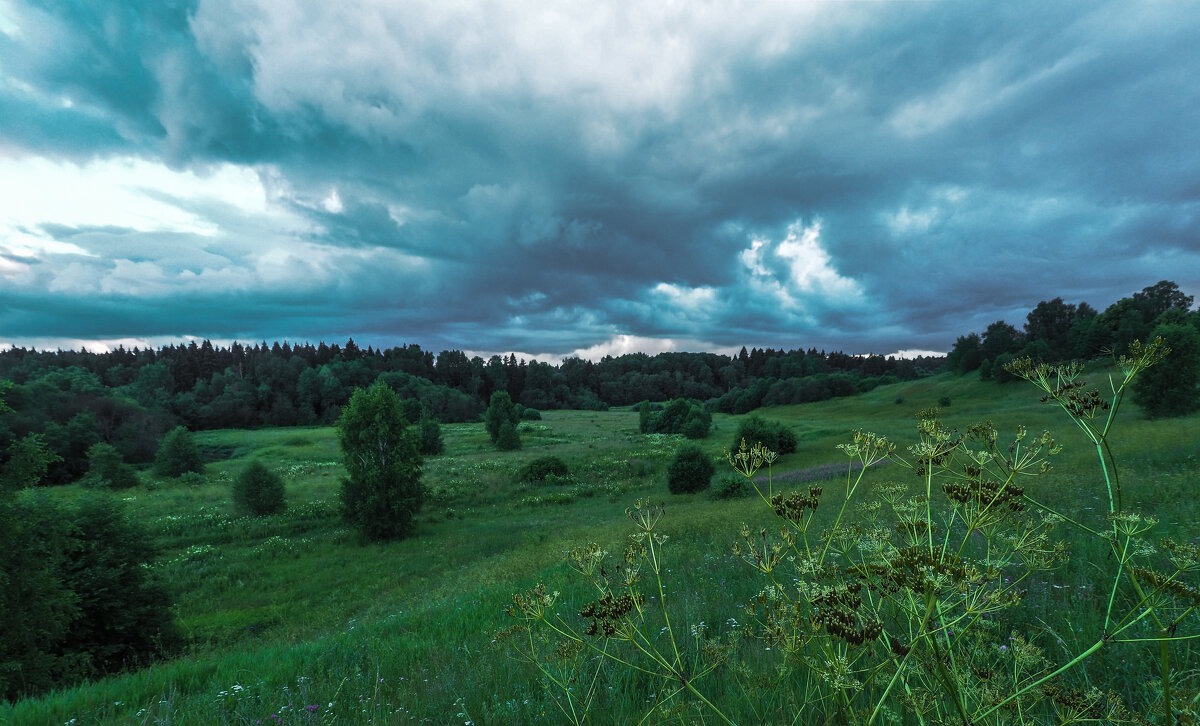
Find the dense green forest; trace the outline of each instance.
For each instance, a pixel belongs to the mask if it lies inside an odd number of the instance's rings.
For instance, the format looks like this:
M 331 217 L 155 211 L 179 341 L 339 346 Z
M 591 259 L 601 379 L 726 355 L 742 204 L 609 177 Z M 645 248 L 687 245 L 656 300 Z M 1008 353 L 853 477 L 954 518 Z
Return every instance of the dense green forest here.
M 571 357 L 558 366 L 496 355 L 487 360 L 458 351 L 428 352 L 413 344 L 384 350 L 361 349 L 350 339 L 345 345 L 268 343 L 222 347 L 207 341 L 157 349 L 118 349 L 107 353 L 32 350 L 14 347 L 0 353 L 0 378 L 14 382 L 8 398 L 17 413 L 0 426 L 0 452 L 30 434 L 39 434 L 57 457 L 45 481 L 64 484 L 85 473 L 88 448 L 99 441 L 114 446 L 129 463 L 150 462 L 163 435 L 179 423 L 192 430 L 326 424 L 335 423 L 353 391 L 381 379 L 404 399 L 416 399 L 432 417 L 444 422 L 478 421 L 493 392 L 504 391 L 526 408 L 592 410 L 679 398 L 713 401 L 718 410 L 748 410 L 761 404 L 760 389 L 769 391 L 781 383 L 805 392 L 806 400 L 820 400 L 867 390 L 878 384 L 918 378 L 938 369 L 942 359 L 903 360 L 818 351 L 745 349 L 737 356 L 697 353 L 630 354 L 594 362 Z
M 353 391 L 381 379 L 404 399 L 416 399 L 431 418 L 444 422 L 478 421 L 493 393 L 501 390 L 526 408 L 590 410 L 683 398 L 704 402 L 711 411 L 741 415 L 761 407 L 814 402 L 865 392 L 878 385 L 914 380 L 948 367 L 958 373 L 978 372 L 983 380 L 1007 381 L 1003 365 L 1022 355 L 1048 361 L 1092 358 L 1124 350 L 1129 341 L 1166 333 L 1179 358 L 1192 344 L 1186 332 L 1200 328 L 1200 317 L 1189 311 L 1192 301 L 1174 282 L 1161 281 L 1098 312 L 1085 302 L 1070 304 L 1059 298 L 1038 303 L 1028 314 L 1022 330 L 999 319 L 982 332 L 960 336 L 947 357 L 910 359 L 798 349 L 744 348 L 736 356 L 702 353 L 629 354 L 593 362 L 571 357 L 556 365 L 496 355 L 486 360 L 454 349 L 433 353 L 411 344 L 388 349 L 360 348 L 351 338 L 344 345 L 277 342 L 223 347 L 204 341 L 153 349 L 117 349 L 111 352 L 43 351 L 14 347 L 0 353 L 0 379 L 14 382 L 8 397 L 17 414 L 0 424 L 0 452 L 8 452 L 29 435 L 39 435 L 56 457 L 45 480 L 52 484 L 71 482 L 86 473 L 88 448 L 99 442 L 114 446 L 127 463 L 149 463 L 165 433 L 180 424 L 191 430 L 329 424 L 336 421 Z

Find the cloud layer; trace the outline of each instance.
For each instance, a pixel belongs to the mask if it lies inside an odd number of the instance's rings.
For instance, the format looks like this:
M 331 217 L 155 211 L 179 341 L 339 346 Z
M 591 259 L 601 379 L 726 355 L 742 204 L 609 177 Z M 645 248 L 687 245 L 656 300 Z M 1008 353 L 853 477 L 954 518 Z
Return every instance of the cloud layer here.
M 319 339 L 551 354 L 753 346 L 838 348 L 853 352 L 947 349 L 956 336 L 1002 317 L 1018 324 L 1036 302 L 1058 296 L 1100 307 L 1164 278 L 1200 293 L 1200 97 L 1199 10 L 1189 3 L 743 3 L 429 3 L 214 0 L 36 4 L 0 2 L 0 342 L 154 340 L 190 335 L 220 339 Z

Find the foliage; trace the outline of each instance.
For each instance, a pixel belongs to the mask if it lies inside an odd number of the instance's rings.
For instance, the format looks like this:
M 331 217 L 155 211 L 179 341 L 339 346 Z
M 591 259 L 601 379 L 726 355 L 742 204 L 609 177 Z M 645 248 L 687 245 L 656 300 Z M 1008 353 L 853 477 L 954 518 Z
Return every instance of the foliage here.
M 736 436 L 728 449 L 735 450 L 744 442 L 750 445 L 759 444 L 779 454 L 787 454 L 796 452 L 798 441 L 794 431 L 784 423 L 769 421 L 758 416 L 753 415 L 741 420 Z
M 256 516 L 278 514 L 286 508 L 284 483 L 281 477 L 271 471 L 259 461 L 252 461 L 234 481 L 232 487 L 232 494 L 235 505 L 241 510 Z
M 61 459 L 46 444 L 41 434 L 29 434 L 15 442 L 8 453 L 8 459 L 0 468 L 0 493 L 16 491 L 37 485 L 46 475 L 50 467 Z
M 115 489 L 126 489 L 136 486 L 139 482 L 137 474 L 133 467 L 125 463 L 120 453 L 114 446 L 99 441 L 88 449 L 88 472 L 83 481 L 87 486 Z
M 424 488 L 420 481 L 422 458 L 416 443 L 406 430 L 407 425 L 399 399 L 391 388 L 378 381 L 368 389 L 356 389 L 338 422 L 337 432 L 348 477 L 342 481 L 341 498 L 344 518 L 370 540 L 398 539 L 410 535 L 415 527 L 414 517 L 424 501 Z
M 511 421 L 506 420 L 501 423 L 497 437 L 495 442 L 498 449 L 504 451 L 518 450 L 523 446 L 516 425 Z
M 712 489 L 713 498 L 718 500 L 727 499 L 734 499 L 749 496 L 752 492 L 752 488 L 744 477 L 733 475 L 726 475 L 718 478 Z
M 498 391 L 492 394 L 488 407 L 484 415 L 485 427 L 493 443 L 499 443 L 502 430 L 506 424 L 510 425 L 515 436 L 516 428 L 520 421 L 520 415 L 510 395 L 505 391 Z M 509 448 L 517 448 L 515 445 Z
M 678 494 L 697 492 L 707 489 L 715 472 L 715 466 L 711 458 L 699 445 L 689 444 L 680 448 L 668 468 L 668 488 L 671 493 Z
M 436 420 L 427 416 L 420 419 L 418 424 L 419 438 L 419 451 L 424 456 L 437 456 L 444 452 L 445 447 L 440 426 Z
M 154 469 L 157 474 L 168 477 L 178 477 L 188 472 L 203 473 L 204 467 L 204 460 L 192 434 L 184 426 L 180 426 L 167 433 L 160 445 L 155 458 Z
M 118 502 L 105 494 L 94 494 L 83 499 L 71 515 L 73 524 L 72 543 L 64 573 L 64 584 L 75 596 L 79 614 L 71 623 L 66 635 L 69 651 L 80 656 L 77 667 L 80 676 L 91 677 L 143 665 L 156 658 L 177 651 L 183 642 L 167 592 L 146 567 L 158 555 L 149 533 L 130 519 Z
M 1139 378 L 1133 389 L 1133 400 L 1152 418 L 1183 416 L 1200 408 L 1200 334 L 1194 326 L 1184 323 L 1159 325 L 1154 331 L 1154 336 L 1172 353 L 1168 364 L 1151 368 Z
M 38 491 L 32 497 L 17 499 L 12 494 L 0 495 L 0 585 L 0 622 L 5 623 L 0 633 L 0 697 L 7 700 L 48 689 L 60 682 L 69 667 L 63 652 L 68 631 L 79 612 L 77 597 L 64 583 L 61 575 L 69 550 L 70 528 L 61 511 Z
M 712 416 L 699 401 L 678 398 L 658 408 L 648 402 L 642 402 L 639 407 L 639 431 L 644 434 L 681 434 L 690 439 L 701 439 L 707 436 L 711 426 Z
M 182 641 L 166 592 L 153 580 L 145 566 L 156 556 L 147 533 L 130 522 L 115 501 L 97 493 L 83 499 L 76 509 L 66 509 L 36 491 L 25 497 L 0 500 L 0 618 L 6 625 L 0 633 L 0 696 L 9 699 L 142 664 L 178 648 Z
M 562 460 L 555 456 L 548 455 L 536 458 L 530 461 L 519 470 L 516 476 L 516 481 L 522 483 L 528 482 L 533 483 L 544 481 L 551 476 L 565 478 L 570 474 L 568 467 Z
M 1054 362 L 1094 358 L 1108 351 L 1124 353 L 1132 341 L 1149 339 L 1156 324 L 1167 323 L 1171 313 L 1187 315 L 1194 297 L 1183 294 L 1176 283 L 1163 280 L 1116 302 L 1100 314 L 1085 302 L 1070 304 L 1059 298 L 1039 302 L 1027 315 L 1023 332 L 1001 320 L 991 323 L 982 336 L 976 333 L 960 336 L 947 356 L 947 366 L 960 375 L 979 368 L 981 380 L 1011 381 L 1005 367 L 1018 357 Z
M 627 512 L 635 530 L 618 568 L 596 543 L 568 551 L 567 562 L 591 586 L 592 599 L 577 607 L 541 585 L 513 596 L 514 650 L 540 673 L 564 720 L 584 723 L 611 683 L 634 678 L 654 689 L 641 721 L 673 720 L 687 713 L 690 721 L 876 724 L 910 716 L 916 723 L 983 724 L 1061 722 L 1148 723 L 1151 712 L 1164 723 L 1189 722 L 1196 717 L 1195 692 L 1174 659 L 1190 653 L 1198 625 L 1200 552 L 1194 543 L 1150 535 L 1158 520 L 1129 507 L 1108 441 L 1116 412 L 1135 378 L 1162 358 L 1162 346 L 1132 343 L 1107 400 L 1078 379 L 1081 367 L 1041 365 L 1023 357 L 1007 370 L 1039 388 L 1092 443 L 1099 463 L 1099 499 L 1106 505 L 1098 516 L 1067 516 L 1046 503 L 1035 483 L 1061 449 L 1047 431 L 1032 437 L 1021 427 L 1009 441 L 986 421 L 962 433 L 945 427 L 934 410 L 918 413 L 917 441 L 902 454 L 888 438 L 859 430 L 839 448 L 850 461 L 843 484 L 777 492 L 771 469 L 778 454 L 757 444 L 728 453 L 729 464 L 751 485 L 773 517 L 766 527 L 742 526 L 734 552 L 763 583 L 746 608 L 753 624 L 715 634 L 697 615 L 711 613 L 715 603 L 697 603 L 671 572 L 663 508 L 641 500 Z M 1088 593 L 1103 613 L 1087 630 L 1055 631 L 1039 617 L 1018 617 L 1030 587 L 1046 582 L 1071 554 L 1059 534 L 1066 528 L 1108 554 L 1089 563 L 1100 571 Z M 1137 659 L 1145 643 L 1154 655 L 1156 703 L 1138 715 L 1114 689 L 1090 681 L 1105 671 L 1087 671 L 1090 660 Z M 866 476 L 885 460 L 912 474 L 909 482 L 883 480 L 870 487 Z M 1060 648 L 1044 650 L 1037 641 L 1057 635 Z
M 541 412 L 535 408 L 523 407 L 520 417 L 522 420 L 529 421 L 539 421 L 543 419 Z

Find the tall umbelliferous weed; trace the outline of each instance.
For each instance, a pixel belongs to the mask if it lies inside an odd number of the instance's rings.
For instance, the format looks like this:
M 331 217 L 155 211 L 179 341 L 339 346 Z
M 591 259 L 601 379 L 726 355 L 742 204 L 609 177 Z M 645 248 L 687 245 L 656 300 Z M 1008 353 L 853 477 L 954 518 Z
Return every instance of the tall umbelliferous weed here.
M 945 426 L 936 408 L 918 413 L 915 441 L 904 448 L 873 432 L 857 431 L 839 448 L 848 460 L 844 482 L 776 490 L 771 468 L 778 454 L 756 442 L 726 453 L 728 464 L 757 492 L 768 518 L 764 525 L 740 527 L 732 552 L 762 581 L 757 593 L 736 617 L 749 618 L 744 626 L 713 637 L 703 622 L 685 622 L 682 605 L 690 598 L 670 581 L 670 541 L 661 531 L 665 508 L 642 500 L 626 511 L 634 527 L 628 546 L 615 556 L 594 543 L 568 551 L 566 561 L 590 587 L 592 598 L 574 603 L 542 586 L 514 595 L 509 612 L 517 621 L 506 633 L 516 654 L 538 669 L 563 718 L 577 724 L 600 717 L 591 713 L 615 676 L 647 684 L 646 721 L 870 724 L 900 721 L 922 724 L 1101 723 L 1193 723 L 1199 699 L 1193 674 L 1178 671 L 1173 655 L 1198 638 L 1200 545 L 1153 537 L 1154 516 L 1133 509 L 1123 492 L 1109 438 L 1117 413 L 1134 378 L 1168 352 L 1161 340 L 1131 346 L 1103 394 L 1079 380 L 1079 365 L 1047 366 L 1025 358 L 1011 361 L 1006 372 L 1033 384 L 1079 428 L 1095 450 L 1100 474 L 1094 480 L 1107 510 L 1092 519 L 1056 511 L 1029 486 L 1048 470 L 1060 448 L 1049 432 L 1002 431 L 986 421 L 960 431 Z M 1078 538 L 1095 539 L 1108 555 L 1095 566 L 1094 592 L 1104 615 L 1068 649 L 1061 638 L 1049 649 L 1050 625 L 1006 630 L 999 623 L 1030 623 L 1039 618 L 1017 617 L 1033 584 L 1051 582 Z M 1148 642 L 1156 647 L 1155 675 L 1147 702 L 1130 704 L 1085 669 L 1089 659 L 1104 651 L 1141 648 Z M 905 475 L 882 480 L 875 465 L 887 461 Z

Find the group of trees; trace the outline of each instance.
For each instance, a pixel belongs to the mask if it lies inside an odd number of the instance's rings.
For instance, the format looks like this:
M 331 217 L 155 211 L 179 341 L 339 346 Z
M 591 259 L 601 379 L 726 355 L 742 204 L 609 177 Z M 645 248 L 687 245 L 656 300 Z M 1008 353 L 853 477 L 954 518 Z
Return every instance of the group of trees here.
M 1134 389 L 1134 399 L 1152 416 L 1180 415 L 1200 407 L 1200 311 L 1191 311 L 1193 297 L 1182 292 L 1175 282 L 1161 281 L 1112 304 L 1100 313 L 1085 302 L 1077 304 L 1066 303 L 1060 298 L 1039 302 L 1028 314 L 1021 330 L 1003 320 L 993 321 L 982 334 L 974 333 L 959 337 L 947 357 L 947 365 L 951 370 L 961 374 L 977 371 L 981 379 L 1002 382 L 1013 379 L 1004 366 L 1018 357 L 1029 357 L 1048 362 L 1091 359 L 1104 356 L 1123 355 L 1133 340 L 1147 341 L 1160 336 L 1173 351 L 1165 364 L 1149 368 L 1139 379 Z
M 645 434 L 655 433 L 668 434 L 681 434 L 690 439 L 702 439 L 708 436 L 712 421 L 712 416 L 703 403 L 695 400 L 675 399 L 663 405 L 657 405 L 645 400 L 639 406 L 639 432 Z
M 141 665 L 158 656 L 174 652 L 183 642 L 167 593 L 146 566 L 157 556 L 149 534 L 126 516 L 121 504 L 103 492 L 91 492 L 71 505 L 63 505 L 33 487 L 40 483 L 56 455 L 33 435 L 10 446 L 0 471 L 0 623 L 0 697 L 10 700 L 60 685 Z M 111 452 L 93 449 L 93 463 L 111 460 Z M 12 416 L 0 394 L 0 419 Z

